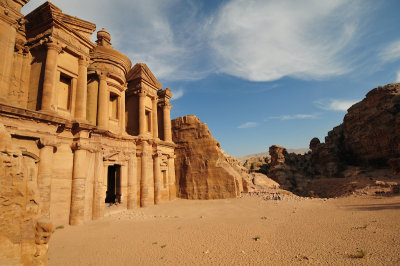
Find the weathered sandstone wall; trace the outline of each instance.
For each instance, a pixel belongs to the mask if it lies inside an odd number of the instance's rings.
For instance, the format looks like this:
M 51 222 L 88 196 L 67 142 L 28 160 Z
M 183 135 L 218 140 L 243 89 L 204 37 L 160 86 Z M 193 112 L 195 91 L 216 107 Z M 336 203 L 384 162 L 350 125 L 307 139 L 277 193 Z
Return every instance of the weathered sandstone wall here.
M 35 157 L 30 154 L 23 154 L 12 142 L 11 136 L 2 124 L 0 124 L 0 265 L 47 265 L 47 246 L 52 230 L 52 225 L 49 219 L 41 214 L 40 202 L 38 190 L 37 175 L 38 162 Z
M 194 114 L 172 120 L 173 141 L 177 144 L 175 151 L 176 157 L 175 161 L 176 175 L 177 196 L 182 198 L 193 199 L 207 199 L 230 198 L 238 196 L 243 190 L 243 182 L 246 191 L 248 182 L 243 180 L 243 176 L 247 176 L 246 171 L 240 164 L 238 160 L 228 155 L 220 148 L 220 144 L 213 138 L 206 124 L 201 122 Z
M 206 124 L 200 122 L 199 118 L 193 115 L 184 116 L 172 120 L 172 126 L 173 140 L 177 146 L 175 150 L 176 157 L 175 162 L 177 196 L 181 198 L 192 199 L 211 199 L 230 198 L 239 196 L 241 192 L 259 191 L 264 189 L 280 187 L 278 184 L 264 175 L 257 173 L 248 174 L 248 170 L 242 166 L 239 160 L 226 154 L 221 148 L 219 142 L 214 139 Z
M 219 144 L 212 136 L 206 124 L 201 122 L 196 116 L 190 115 L 172 120 L 172 126 L 173 140 L 177 145 L 175 151 L 176 157 L 175 162 L 176 174 L 177 196 L 182 198 L 193 199 L 206 199 L 229 198 L 238 196 L 243 189 L 241 174 L 228 162 L 228 158 L 221 149 Z
M 343 127 L 343 143 L 345 151 L 351 153 L 352 158 L 356 163 L 381 164 L 386 164 L 389 159 L 394 159 L 400 157 L 400 83 L 396 83 L 376 88 L 367 93 L 366 97 L 360 102 L 352 106 L 344 118 Z

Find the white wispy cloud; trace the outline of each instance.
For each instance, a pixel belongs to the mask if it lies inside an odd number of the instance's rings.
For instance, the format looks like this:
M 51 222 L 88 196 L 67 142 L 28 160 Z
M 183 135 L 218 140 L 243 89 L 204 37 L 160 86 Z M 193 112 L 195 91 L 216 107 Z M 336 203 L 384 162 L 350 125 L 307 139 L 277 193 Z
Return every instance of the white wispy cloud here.
M 398 60 L 399 58 L 400 60 L 400 40 L 397 40 L 387 45 L 380 54 L 380 58 L 385 62 L 389 62 Z
M 287 76 L 309 79 L 318 79 L 343 74 L 352 70 L 353 60 L 349 54 L 356 45 L 359 34 L 359 21 L 364 9 L 365 1 L 357 0 L 332 0 L 328 1 L 312 0 L 297 1 L 287 0 L 276 1 L 272 0 L 229 0 L 214 11 L 206 12 L 205 4 L 201 1 L 169 0 L 120 0 L 116 1 L 102 0 L 51 0 L 66 13 L 95 23 L 99 29 L 105 27 L 111 34 L 114 47 L 127 55 L 133 63 L 142 62 L 146 63 L 158 79 L 165 80 L 194 80 L 201 79 L 212 73 L 224 73 L 252 81 L 272 81 Z M 42 4 L 46 0 L 37 0 L 29 2 L 25 9 L 25 13 Z
M 314 103 L 318 108 L 326 110 L 339 111 L 347 111 L 351 106 L 357 102 L 358 101 L 352 100 L 348 100 L 330 99 L 321 99 L 314 102 Z
M 181 88 L 177 88 L 179 89 L 172 89 L 172 91 L 171 91 L 173 95 L 171 100 L 176 100 L 182 97 L 183 97 L 184 93 L 184 90 Z
M 318 117 L 318 114 L 297 114 L 293 115 L 286 115 L 276 116 L 272 116 L 266 119 L 266 120 L 275 119 L 284 120 L 301 119 L 314 119 Z
M 216 55 L 221 72 L 253 81 L 271 81 L 287 76 L 302 78 L 313 78 L 317 79 L 346 73 L 352 70 L 347 53 L 351 49 L 358 32 L 358 22 L 360 18 L 362 1 L 350 1 L 344 0 L 326 1 L 314 0 L 296 1 L 284 0 L 280 1 L 266 0 L 255 0 L 251 1 L 239 0 L 231 0 L 220 11 L 216 17 L 212 33 L 211 43 Z
M 398 83 L 400 82 L 400 71 L 398 71 L 396 75 L 396 79 L 395 82 Z
M 236 128 L 244 129 L 245 128 L 252 128 L 258 126 L 258 123 L 254 122 L 246 122 L 246 123 L 240 125 Z
M 98 30 L 104 27 L 111 35 L 111 41 L 115 48 L 128 56 L 134 64 L 140 62 L 146 63 L 158 79 L 165 80 L 196 80 L 207 76 L 213 69 L 211 65 L 206 65 L 203 51 L 206 41 L 204 36 L 206 28 L 204 25 L 208 19 L 199 16 L 199 9 L 196 2 L 189 2 L 181 0 L 149 0 L 145 1 L 135 0 L 120 0 L 116 1 L 102 0 L 71 0 L 67 1 L 61 0 L 52 0 L 52 3 L 61 8 L 63 12 L 95 23 Z M 29 2 L 22 12 L 27 13 L 45 2 L 45 0 L 37 0 Z M 91 40 L 96 40 L 96 33 Z M 175 12 L 180 9 L 180 13 Z

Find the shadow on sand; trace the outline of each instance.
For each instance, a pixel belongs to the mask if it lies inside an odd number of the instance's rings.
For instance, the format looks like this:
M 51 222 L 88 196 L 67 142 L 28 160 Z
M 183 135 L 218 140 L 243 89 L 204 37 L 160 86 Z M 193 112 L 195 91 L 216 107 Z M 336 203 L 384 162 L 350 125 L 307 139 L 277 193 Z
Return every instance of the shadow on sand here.
M 399 209 L 400 211 L 400 202 L 395 202 L 397 203 L 389 203 L 375 204 L 357 205 L 347 205 L 346 208 L 350 209 L 348 210 L 366 211 L 370 211 L 389 210 L 394 210 Z

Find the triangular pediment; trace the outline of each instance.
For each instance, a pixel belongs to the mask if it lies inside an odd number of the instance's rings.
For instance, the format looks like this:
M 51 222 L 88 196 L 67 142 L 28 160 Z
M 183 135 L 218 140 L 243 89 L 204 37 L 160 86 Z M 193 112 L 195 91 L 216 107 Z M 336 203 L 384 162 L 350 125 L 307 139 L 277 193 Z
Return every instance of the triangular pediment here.
M 27 30 L 33 30 L 35 29 L 42 30 L 46 28 L 52 27 L 54 22 L 65 26 L 71 30 L 85 35 L 86 36 L 90 36 L 94 32 L 96 28 L 95 24 L 73 16 L 68 15 L 63 13 L 61 9 L 49 2 L 46 2 L 40 6 L 24 17 L 29 21 L 26 26 Z
M 145 63 L 138 63 L 134 65 L 134 67 L 128 72 L 127 77 L 127 82 L 128 82 L 140 79 L 142 81 L 144 81 L 152 85 L 158 89 L 162 88 L 162 86 L 158 81 Z

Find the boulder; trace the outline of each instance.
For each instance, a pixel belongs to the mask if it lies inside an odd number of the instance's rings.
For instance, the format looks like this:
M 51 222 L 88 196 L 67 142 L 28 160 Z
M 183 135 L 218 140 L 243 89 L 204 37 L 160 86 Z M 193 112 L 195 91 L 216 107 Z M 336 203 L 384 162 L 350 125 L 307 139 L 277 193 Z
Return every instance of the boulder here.
M 280 187 L 279 183 L 278 183 L 273 180 L 269 178 L 265 175 L 257 173 L 254 173 L 253 175 L 252 173 L 253 179 L 252 181 L 254 185 L 264 188 L 276 189 Z

